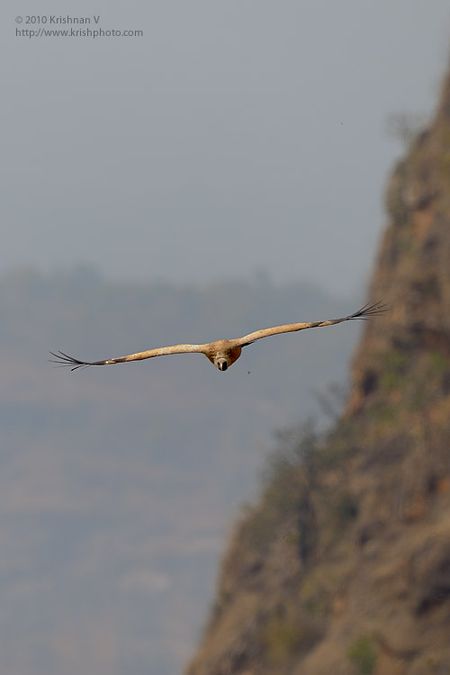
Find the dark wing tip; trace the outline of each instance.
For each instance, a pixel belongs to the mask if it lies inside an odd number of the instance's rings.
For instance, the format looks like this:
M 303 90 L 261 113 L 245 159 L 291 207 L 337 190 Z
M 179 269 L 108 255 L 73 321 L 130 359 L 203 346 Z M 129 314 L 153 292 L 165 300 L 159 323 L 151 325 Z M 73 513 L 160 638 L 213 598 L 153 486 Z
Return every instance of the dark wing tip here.
M 80 368 L 87 367 L 94 364 L 88 362 L 84 362 L 64 353 L 65 352 L 59 351 L 55 353 L 50 351 L 50 355 L 54 358 L 48 360 L 51 363 L 53 363 L 59 366 L 63 366 L 70 367 L 72 372 Z
M 352 320 L 356 319 L 363 320 L 369 319 L 370 317 L 377 316 L 383 314 L 390 310 L 389 306 L 380 301 L 373 303 L 368 303 L 362 307 L 356 312 L 348 317 L 348 318 Z

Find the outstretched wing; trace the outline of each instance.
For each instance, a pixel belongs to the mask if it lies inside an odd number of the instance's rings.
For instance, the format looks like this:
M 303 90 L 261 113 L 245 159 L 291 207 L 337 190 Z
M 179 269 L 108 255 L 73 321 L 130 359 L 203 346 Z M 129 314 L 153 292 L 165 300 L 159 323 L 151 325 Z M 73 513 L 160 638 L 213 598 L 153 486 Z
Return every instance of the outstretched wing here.
M 168 346 L 157 348 L 113 358 L 101 360 L 93 362 L 88 362 L 77 359 L 60 351 L 56 353 L 50 352 L 51 356 L 54 357 L 50 362 L 69 367 L 73 371 L 79 368 L 90 366 L 109 365 L 114 365 L 116 364 L 142 360 L 156 357 L 176 354 L 197 353 L 205 353 L 208 345 L 184 344 L 177 344 L 179 345 Z
M 323 321 L 296 323 L 285 324 L 268 328 L 258 330 L 232 341 L 238 346 L 243 347 L 248 345 L 260 339 L 284 333 L 293 332 L 311 328 L 330 326 L 343 322 L 353 320 L 364 320 L 383 313 L 389 308 L 383 304 L 379 302 L 372 304 L 367 304 L 353 314 L 340 318 Z

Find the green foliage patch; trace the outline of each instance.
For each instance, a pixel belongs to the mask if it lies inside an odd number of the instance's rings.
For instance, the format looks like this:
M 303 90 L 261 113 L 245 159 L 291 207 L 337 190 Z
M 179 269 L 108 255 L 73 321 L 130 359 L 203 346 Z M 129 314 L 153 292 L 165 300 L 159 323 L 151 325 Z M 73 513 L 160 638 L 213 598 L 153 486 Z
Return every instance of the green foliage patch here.
M 362 635 L 353 642 L 350 646 L 347 653 L 348 658 L 355 667 L 358 675 L 370 675 L 374 672 L 377 660 L 377 652 L 375 644 L 372 638 L 367 635 Z
M 292 657 L 296 656 L 301 652 L 305 653 L 311 649 L 323 635 L 321 623 L 303 616 L 299 613 L 292 610 L 282 615 L 277 615 L 270 617 L 264 628 L 263 642 L 265 646 L 269 660 L 275 665 L 285 663 Z
M 399 387 L 400 387 L 403 382 L 405 373 L 408 365 L 408 357 L 406 353 L 396 350 L 392 350 L 383 356 L 383 370 L 380 382 L 382 387 L 386 390 L 390 391 Z
M 434 351 L 429 354 L 431 368 L 434 374 L 440 375 L 446 372 L 450 369 L 450 361 L 442 352 L 438 351 Z

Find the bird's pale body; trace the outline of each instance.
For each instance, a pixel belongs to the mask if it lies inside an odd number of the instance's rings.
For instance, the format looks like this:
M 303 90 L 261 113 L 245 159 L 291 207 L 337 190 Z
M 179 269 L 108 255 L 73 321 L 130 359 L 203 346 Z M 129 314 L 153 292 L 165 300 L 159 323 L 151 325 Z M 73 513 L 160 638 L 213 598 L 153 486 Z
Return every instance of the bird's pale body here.
M 205 353 L 210 362 L 221 371 L 227 370 L 240 356 L 243 348 L 235 344 L 233 340 L 225 340 L 219 340 L 211 344 L 211 349 Z

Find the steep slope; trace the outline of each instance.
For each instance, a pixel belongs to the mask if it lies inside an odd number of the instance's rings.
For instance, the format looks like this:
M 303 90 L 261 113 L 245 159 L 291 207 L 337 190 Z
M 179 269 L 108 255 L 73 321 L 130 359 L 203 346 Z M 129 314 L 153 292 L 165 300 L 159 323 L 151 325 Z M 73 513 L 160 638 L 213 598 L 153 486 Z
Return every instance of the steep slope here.
M 244 514 L 236 527 L 221 569 L 216 601 L 199 650 L 188 670 L 189 675 L 330 675 L 425 675 L 450 674 L 450 76 L 444 84 L 442 98 L 431 126 L 414 140 L 405 159 L 398 164 L 387 187 L 386 203 L 390 221 L 383 238 L 369 294 L 371 300 L 383 299 L 392 307 L 388 315 L 368 323 L 353 364 L 351 393 L 342 417 L 324 439 L 306 431 L 295 443 L 286 442 L 258 504 Z

